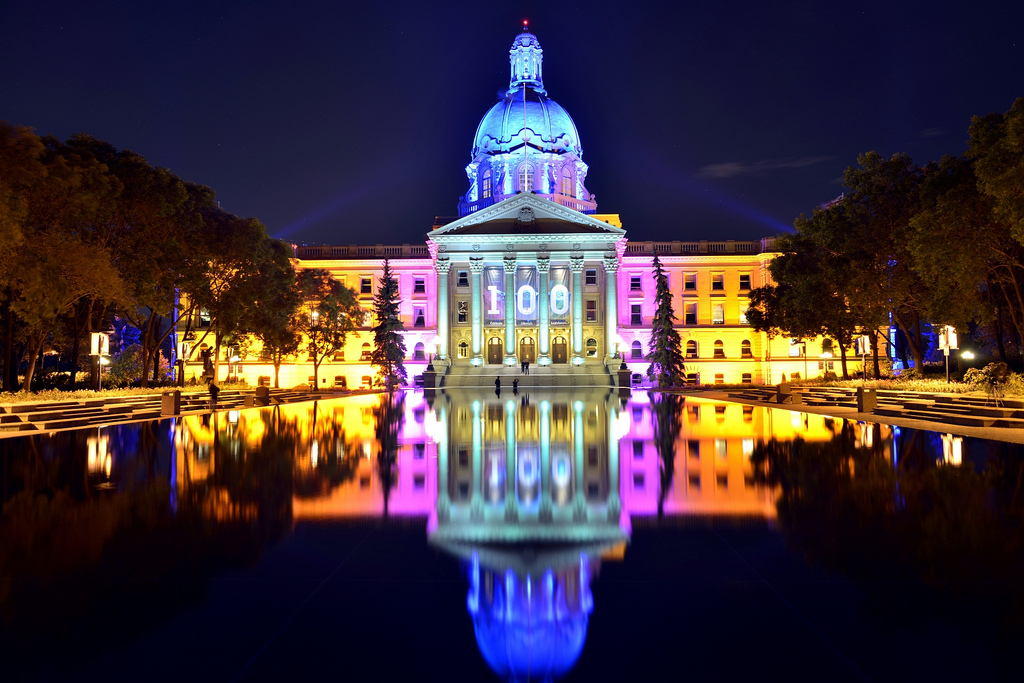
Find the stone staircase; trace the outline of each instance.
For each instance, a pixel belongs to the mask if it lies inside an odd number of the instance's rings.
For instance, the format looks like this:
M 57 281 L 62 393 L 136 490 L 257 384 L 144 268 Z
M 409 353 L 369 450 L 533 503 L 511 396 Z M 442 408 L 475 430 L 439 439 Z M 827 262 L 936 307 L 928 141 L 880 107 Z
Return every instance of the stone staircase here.
M 603 364 L 594 363 L 575 366 L 564 364 L 541 366 L 532 363 L 528 375 L 523 375 L 519 366 L 505 366 L 491 365 L 473 366 L 466 364 L 452 366 L 446 375 L 438 379 L 438 388 L 448 389 L 463 388 L 494 388 L 495 379 L 500 377 L 502 389 L 511 390 L 513 379 L 519 379 L 519 389 L 547 387 L 615 387 L 614 378 Z

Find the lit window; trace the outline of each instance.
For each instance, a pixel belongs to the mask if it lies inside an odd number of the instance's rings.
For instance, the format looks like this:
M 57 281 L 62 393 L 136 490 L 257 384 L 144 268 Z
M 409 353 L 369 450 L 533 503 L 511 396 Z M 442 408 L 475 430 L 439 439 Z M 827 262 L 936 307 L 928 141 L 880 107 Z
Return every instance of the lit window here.
M 574 196 L 574 195 L 571 171 L 567 168 L 563 170 L 561 194 L 570 196 Z
M 642 291 L 641 276 L 630 276 L 630 291 Z
M 457 287 L 469 287 L 469 275 L 468 271 L 461 270 L 457 272 Z
M 743 373 L 741 377 L 741 382 L 744 384 L 751 384 L 752 382 L 752 377 L 751 373 Z
M 468 302 L 464 301 L 457 301 L 457 321 L 460 323 L 466 323 L 468 320 Z
M 739 324 L 748 324 L 747 311 L 748 306 L 741 305 L 739 313 Z
M 361 347 L 361 354 L 360 361 L 369 361 L 371 358 L 371 347 L 369 343 L 363 343 Z
M 715 384 L 717 385 L 724 384 L 724 374 L 720 373 L 719 373 L 715 375 Z
M 741 343 L 741 357 L 746 358 L 752 358 L 751 342 L 748 340 L 743 340 Z
M 413 360 L 425 360 L 425 347 L 422 342 L 418 342 L 414 348 Z
M 697 303 L 686 303 L 684 306 L 684 324 L 689 325 L 697 325 Z
M 421 328 L 425 326 L 425 314 L 423 308 L 414 308 L 414 320 L 413 327 Z
M 360 294 L 372 294 L 372 278 L 368 277 L 360 278 Z
M 459 343 L 458 348 L 458 358 L 468 358 L 468 343 L 464 341 Z
M 795 340 L 791 340 L 790 342 L 789 357 L 799 357 L 802 355 L 802 351 L 804 347 L 804 342 L 799 341 Z
M 714 358 L 725 358 L 724 349 L 724 343 L 720 340 L 716 340 L 714 343 Z
M 642 350 L 642 346 L 640 341 L 633 341 L 631 347 L 631 359 L 635 360 L 642 359 L 643 355 Z
M 597 285 L 597 273 L 596 269 L 587 269 L 585 272 L 585 284 L 589 286 Z
M 631 325 L 642 325 L 643 321 L 641 311 L 641 305 L 637 304 L 631 305 Z
M 684 291 L 696 291 L 697 287 L 697 273 L 684 273 L 683 279 L 684 283 Z
M 414 284 L 413 293 L 425 293 L 425 279 L 418 277 L 414 279 Z
M 694 359 L 698 358 L 698 346 L 696 340 L 688 340 L 686 343 L 686 359 Z
M 712 273 L 712 285 L 711 289 L 714 291 L 720 291 L 724 290 L 724 273 Z
M 524 164 L 519 171 L 519 190 L 525 192 L 529 192 L 533 190 L 534 184 L 534 172 L 532 164 Z
M 593 338 L 589 338 L 586 342 L 586 353 L 588 357 L 597 357 L 597 341 Z
M 483 174 L 481 182 L 481 198 L 490 198 L 492 193 L 491 180 L 491 172 L 488 168 Z
M 715 452 L 717 457 L 722 458 L 727 458 L 727 441 L 724 439 L 715 439 Z
M 751 278 L 750 274 L 739 274 L 739 289 L 742 291 L 751 290 Z
M 586 300 L 586 322 L 597 322 L 597 300 Z
M 714 304 L 712 307 L 712 323 L 718 325 L 724 324 L 724 304 Z

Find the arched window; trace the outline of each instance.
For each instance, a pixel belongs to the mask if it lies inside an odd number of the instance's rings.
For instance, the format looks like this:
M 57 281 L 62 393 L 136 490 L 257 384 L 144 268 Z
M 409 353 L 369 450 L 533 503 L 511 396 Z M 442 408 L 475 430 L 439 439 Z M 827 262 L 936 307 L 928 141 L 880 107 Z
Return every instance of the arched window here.
M 421 342 L 417 342 L 414 348 L 413 360 L 425 360 L 425 345 Z
M 833 351 L 833 344 L 831 339 L 826 338 L 822 340 L 821 349 L 821 353 L 824 357 L 825 354 L 832 355 Z
M 690 359 L 694 359 L 698 358 L 698 346 L 696 340 L 688 340 L 686 343 L 686 358 Z
M 595 338 L 588 338 L 586 342 L 586 355 L 589 357 L 596 357 L 597 355 L 598 344 Z
M 480 196 L 485 199 L 491 197 L 492 193 L 491 180 L 491 170 L 489 169 L 483 172 L 481 179 L 481 192 Z
M 751 342 L 748 340 L 743 340 L 741 343 L 741 357 L 746 358 L 752 358 Z
M 719 340 L 714 341 L 714 358 L 725 358 L 723 341 Z
M 458 344 L 458 358 L 468 358 L 468 350 L 469 346 L 468 346 L 467 342 L 463 341 Z
M 526 163 L 520 167 L 518 179 L 519 181 L 519 190 L 523 192 L 529 192 L 533 190 L 534 176 L 534 170 L 532 164 Z
M 361 354 L 360 361 L 367 361 L 371 360 L 371 345 L 368 343 L 363 343 L 361 347 Z
M 643 356 L 642 351 L 642 346 L 640 341 L 633 341 L 631 347 L 631 359 L 642 359 Z
M 569 168 L 565 168 L 562 173 L 561 194 L 569 196 L 575 196 L 573 185 L 571 172 Z

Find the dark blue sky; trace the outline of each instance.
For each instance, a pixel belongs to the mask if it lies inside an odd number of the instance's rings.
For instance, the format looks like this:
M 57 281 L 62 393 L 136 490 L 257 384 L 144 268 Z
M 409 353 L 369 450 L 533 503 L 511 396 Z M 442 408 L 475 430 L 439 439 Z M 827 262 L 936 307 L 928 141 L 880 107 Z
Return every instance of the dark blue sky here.
M 508 48 L 525 17 L 544 48 L 545 87 L 576 121 L 600 211 L 620 213 L 631 239 L 748 239 L 775 233 L 841 192 L 840 176 L 861 151 L 906 152 L 919 162 L 964 152 L 970 116 L 1005 110 L 1024 93 L 1024 3 L 748 2 L 693 3 L 557 2 L 486 3 L 212 2 L 34 2 L 5 7 L 0 29 L 0 118 L 64 138 L 82 131 L 144 155 L 151 163 L 214 188 L 227 211 L 262 219 L 271 234 L 299 241 L 338 243 L 419 242 L 436 215 L 451 215 L 466 188 L 465 167 L 477 122 L 508 82 Z

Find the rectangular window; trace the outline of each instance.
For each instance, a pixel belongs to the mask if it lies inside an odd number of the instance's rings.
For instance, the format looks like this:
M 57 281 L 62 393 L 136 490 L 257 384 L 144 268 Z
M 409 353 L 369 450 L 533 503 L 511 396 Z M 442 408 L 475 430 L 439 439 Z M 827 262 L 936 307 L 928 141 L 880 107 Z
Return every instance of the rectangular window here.
M 751 373 L 743 373 L 741 377 L 741 382 L 744 384 L 751 384 L 752 382 L 752 377 Z
M 695 439 L 689 439 L 687 443 L 688 453 L 690 457 L 699 460 L 700 456 L 700 441 Z
M 645 485 L 645 477 L 644 473 L 633 473 L 633 484 L 635 490 L 643 490 Z
M 637 304 L 631 305 L 631 325 L 642 325 L 643 321 L 641 311 L 641 305 Z
M 585 284 L 589 286 L 597 285 L 597 269 L 587 269 L 585 272 Z
M 372 278 L 368 277 L 361 277 L 360 280 L 360 294 L 372 294 Z
M 597 321 L 597 300 L 586 300 L 586 322 L 591 323 Z
M 469 287 L 469 275 L 468 271 L 461 270 L 457 272 L 457 287 Z
M 714 304 L 712 307 L 712 324 L 720 325 L 724 324 L 724 304 Z
M 739 314 L 739 324 L 748 324 L 747 313 L 747 306 L 741 304 Z
M 199 315 L 199 320 L 198 327 L 209 327 L 211 323 L 211 315 L 207 309 L 201 309 Z
M 425 283 L 425 278 L 417 277 L 414 279 L 414 283 L 413 294 L 422 294 L 426 292 Z
M 791 357 L 801 357 L 804 343 L 792 340 L 790 341 L 789 355 Z
M 456 305 L 457 305 L 457 321 L 460 323 L 464 323 L 468 322 L 468 302 L 464 301 L 458 301 Z
M 688 476 L 688 486 L 690 490 L 696 493 L 700 491 L 700 482 L 701 480 L 699 474 L 692 474 Z
M 739 289 L 742 291 L 746 291 L 751 289 L 751 278 L 750 274 L 739 274 Z
M 425 327 L 425 315 L 424 308 L 416 307 L 418 308 L 414 308 L 414 320 L 413 327 L 420 328 Z
M 630 291 L 642 291 L 642 284 L 641 276 L 630 276 Z
M 715 375 L 715 384 L 717 385 L 724 384 L 724 374 L 720 373 L 719 373 Z
M 711 287 L 712 291 L 724 291 L 724 273 L 712 273 L 712 285 Z
M 697 291 L 697 273 L 684 273 L 683 279 L 684 281 L 684 291 Z
M 684 324 L 689 325 L 697 325 L 697 303 L 688 303 L 684 304 Z
M 414 460 L 423 460 L 425 457 L 425 443 L 415 443 L 414 446 Z
M 642 459 L 644 454 L 644 443 L 638 440 L 633 442 L 633 459 Z

